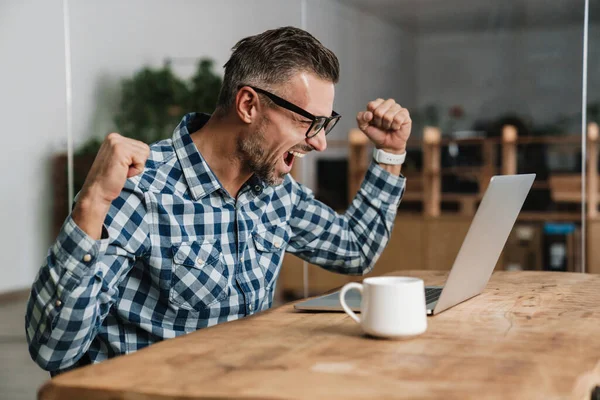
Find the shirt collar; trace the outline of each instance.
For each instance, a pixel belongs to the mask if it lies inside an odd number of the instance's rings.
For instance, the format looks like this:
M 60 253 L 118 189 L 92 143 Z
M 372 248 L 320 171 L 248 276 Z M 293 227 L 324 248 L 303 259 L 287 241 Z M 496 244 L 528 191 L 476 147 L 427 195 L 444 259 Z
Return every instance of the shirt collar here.
M 210 114 L 200 113 L 190 113 L 185 115 L 175 130 L 172 139 L 174 148 L 182 168 L 183 173 L 191 193 L 192 197 L 196 201 L 222 188 L 221 184 L 207 163 L 190 137 L 190 132 L 195 132 L 204 126 L 210 118 Z M 246 184 L 250 186 L 251 190 L 256 194 L 261 194 L 266 185 L 262 180 L 253 175 Z
M 201 128 L 210 119 L 210 115 L 201 113 L 190 113 L 185 115 L 175 130 L 172 139 L 174 148 L 182 168 L 183 173 L 191 193 L 193 199 L 197 200 L 223 187 L 222 186 L 190 137 L 190 132 L 194 132 Z

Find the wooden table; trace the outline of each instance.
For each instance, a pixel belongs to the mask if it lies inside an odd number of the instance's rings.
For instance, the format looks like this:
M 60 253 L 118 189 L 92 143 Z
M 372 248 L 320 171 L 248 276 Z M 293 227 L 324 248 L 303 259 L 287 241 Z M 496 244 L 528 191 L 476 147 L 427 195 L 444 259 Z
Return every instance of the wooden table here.
M 317 399 L 412 398 L 458 399 L 475 398 L 521 399 L 589 399 L 595 386 L 600 384 L 600 276 L 568 273 L 502 271 L 495 273 L 483 294 L 429 319 L 428 331 L 415 339 L 395 341 L 373 339 L 363 336 L 359 326 L 343 313 L 318 313 L 296 312 L 290 304 L 241 320 L 221 325 L 157 344 L 133 354 L 63 374 L 45 384 L 39 391 L 40 399 L 214 399 L 233 398 L 256 399 Z M 447 272 L 427 271 L 403 271 L 401 275 L 422 276 L 428 284 L 442 284 Z

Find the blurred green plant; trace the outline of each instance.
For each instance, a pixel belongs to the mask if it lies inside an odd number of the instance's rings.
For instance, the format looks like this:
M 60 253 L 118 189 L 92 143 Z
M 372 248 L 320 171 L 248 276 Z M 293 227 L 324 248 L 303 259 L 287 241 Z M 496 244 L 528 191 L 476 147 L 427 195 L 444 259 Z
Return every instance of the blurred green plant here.
M 161 68 L 145 67 L 138 71 L 131 77 L 123 80 L 121 86 L 121 96 L 119 110 L 114 119 L 117 131 L 124 136 L 142 141 L 149 144 L 170 137 L 175 127 L 180 121 L 184 114 L 191 111 L 212 113 L 216 106 L 219 92 L 222 82 L 222 78 L 214 72 L 214 61 L 203 57 L 198 63 L 195 74 L 188 80 L 183 80 L 174 74 L 168 62 Z M 88 140 L 76 151 L 76 155 L 95 155 L 104 139 L 93 137 Z
M 119 133 L 130 138 L 134 138 L 147 143 L 152 143 L 165 137 L 168 128 L 173 128 L 179 113 L 179 108 L 186 104 L 188 100 L 188 89 L 185 83 L 174 75 L 169 66 L 156 70 L 146 67 L 136 73 L 132 78 L 124 80 L 122 84 L 122 94 L 119 111 L 114 120 Z
M 209 59 L 202 59 L 198 64 L 196 72 L 192 77 L 190 81 L 189 88 L 188 109 L 198 112 L 208 113 L 212 113 L 215 108 L 222 83 L 222 78 L 214 73 L 213 69 L 214 65 L 213 61 Z

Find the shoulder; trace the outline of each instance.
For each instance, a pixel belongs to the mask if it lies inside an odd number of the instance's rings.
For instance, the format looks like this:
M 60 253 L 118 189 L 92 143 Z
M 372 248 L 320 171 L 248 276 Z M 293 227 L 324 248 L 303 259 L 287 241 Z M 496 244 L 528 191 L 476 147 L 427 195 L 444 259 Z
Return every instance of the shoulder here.
M 166 139 L 150 145 L 150 153 L 145 166 L 143 173 L 135 177 L 128 179 L 126 186 L 136 191 L 143 192 L 152 192 L 156 193 L 169 192 L 173 192 L 176 183 L 180 180 L 182 173 L 174 147 L 171 139 Z

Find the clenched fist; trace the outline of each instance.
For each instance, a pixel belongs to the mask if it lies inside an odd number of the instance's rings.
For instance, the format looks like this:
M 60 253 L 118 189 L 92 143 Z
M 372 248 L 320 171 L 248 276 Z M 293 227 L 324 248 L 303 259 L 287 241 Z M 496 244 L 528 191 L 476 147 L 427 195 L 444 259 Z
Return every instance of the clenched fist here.
M 358 126 L 369 138 L 374 143 L 376 148 L 381 149 L 389 153 L 402 154 L 406 151 L 406 144 L 411 132 L 412 122 L 408 110 L 403 108 L 392 99 L 384 100 L 380 98 L 368 103 L 366 111 L 359 112 L 357 115 L 357 122 Z
M 126 179 L 142 173 L 150 151 L 149 146 L 142 142 L 124 137 L 116 133 L 111 133 L 105 139 L 88 174 L 80 194 L 72 216 L 76 224 L 89 235 L 97 240 L 101 237 L 102 225 L 112 202 L 118 197 L 125 184 Z

